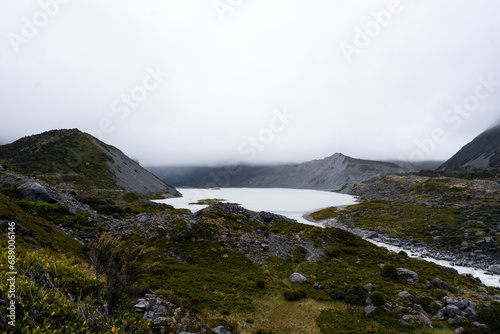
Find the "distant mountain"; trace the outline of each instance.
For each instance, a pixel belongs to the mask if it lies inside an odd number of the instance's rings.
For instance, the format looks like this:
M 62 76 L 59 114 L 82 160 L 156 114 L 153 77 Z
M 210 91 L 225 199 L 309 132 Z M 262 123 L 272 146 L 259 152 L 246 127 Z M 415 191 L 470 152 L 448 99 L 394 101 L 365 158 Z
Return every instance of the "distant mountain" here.
M 393 173 L 404 172 L 405 170 L 395 163 L 355 159 L 338 153 L 321 160 L 315 160 L 298 164 L 270 166 L 251 166 L 245 165 L 221 167 L 149 167 L 148 169 L 164 180 L 176 186 L 191 187 L 255 187 L 259 188 L 276 187 L 306 189 L 313 189 L 333 191 L 349 192 L 355 184 L 377 176 Z
M 178 192 L 135 162 L 118 149 L 76 129 L 69 130 L 54 130 L 35 135 L 22 138 L 10 144 L 0 146 L 0 165 L 27 176 L 36 176 L 52 184 L 79 189 L 109 189 L 124 190 L 141 195 L 159 195 L 165 197 L 179 196 Z
M 451 158 L 438 168 L 439 171 L 465 169 L 485 169 L 487 170 L 500 168 L 500 124 L 497 124 L 479 135 L 461 149 Z

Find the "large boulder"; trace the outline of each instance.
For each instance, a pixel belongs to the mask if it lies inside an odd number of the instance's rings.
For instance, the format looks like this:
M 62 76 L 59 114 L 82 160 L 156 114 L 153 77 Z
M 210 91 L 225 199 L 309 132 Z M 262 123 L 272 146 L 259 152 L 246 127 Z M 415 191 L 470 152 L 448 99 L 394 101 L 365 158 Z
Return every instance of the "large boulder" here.
M 492 265 L 488 267 L 488 271 L 492 272 L 492 273 L 500 275 L 500 265 Z
M 449 290 L 450 288 L 447 283 L 438 278 L 434 278 L 431 282 L 432 282 L 432 284 L 438 288 L 442 289 Z
M 371 306 L 367 306 L 364 308 L 365 312 L 365 316 L 372 316 L 377 314 L 378 312 L 378 308 L 374 306 L 370 305 Z
M 301 283 L 299 284 L 305 283 L 307 282 L 307 278 L 301 274 L 297 273 L 292 273 L 289 278 L 290 282 L 295 283 Z
M 400 280 L 411 280 L 416 283 L 420 282 L 419 281 L 419 277 L 417 273 L 408 269 L 402 268 L 397 268 L 397 273 Z
M 456 306 L 452 304 L 450 304 L 446 306 L 446 312 L 448 316 L 448 317 L 453 318 L 456 316 L 462 316 L 462 311 Z
M 18 186 L 18 188 L 22 193 L 23 197 L 30 200 L 35 200 L 47 202 L 51 202 L 51 199 L 49 194 L 45 188 L 44 186 L 37 182 L 33 181 L 30 180 Z
M 413 295 L 411 294 L 407 291 L 402 291 L 398 293 L 398 297 L 402 298 L 403 299 L 409 299 L 413 298 Z

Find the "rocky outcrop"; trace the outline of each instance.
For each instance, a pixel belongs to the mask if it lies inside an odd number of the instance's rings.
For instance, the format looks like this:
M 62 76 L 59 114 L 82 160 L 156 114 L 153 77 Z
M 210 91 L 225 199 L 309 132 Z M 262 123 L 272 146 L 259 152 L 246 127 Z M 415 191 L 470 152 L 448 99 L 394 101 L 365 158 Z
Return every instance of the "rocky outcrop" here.
M 76 214 L 78 211 L 91 213 L 94 218 L 97 213 L 87 205 L 76 200 L 73 196 L 66 192 L 59 192 L 57 189 L 42 181 L 17 174 L 17 173 L 10 172 L 8 173 L 3 173 L 0 177 L 0 188 L 7 186 L 12 186 L 16 187 L 21 191 L 23 198 L 31 200 L 41 201 L 59 205 L 67 205 L 69 209 L 69 214 Z
M 222 326 L 211 328 L 199 318 L 191 312 L 185 309 L 178 307 L 173 304 L 165 297 L 151 293 L 146 293 L 143 298 L 135 300 L 134 305 L 134 312 L 144 313 L 143 317 L 151 322 L 152 326 L 157 333 L 200 333 L 198 334 L 210 333 L 231 334 L 230 330 Z

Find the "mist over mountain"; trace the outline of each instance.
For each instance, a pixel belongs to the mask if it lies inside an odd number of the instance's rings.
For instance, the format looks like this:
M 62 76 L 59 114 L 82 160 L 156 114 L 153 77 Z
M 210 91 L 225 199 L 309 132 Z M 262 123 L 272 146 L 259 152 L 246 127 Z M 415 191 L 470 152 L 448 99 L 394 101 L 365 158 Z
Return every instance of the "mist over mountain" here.
M 325 190 L 330 191 L 349 192 L 356 183 L 364 181 L 374 177 L 392 173 L 400 173 L 408 170 L 394 163 L 378 161 L 364 160 L 353 158 L 337 153 L 329 157 L 319 160 L 314 160 L 298 164 L 293 164 L 269 166 L 254 166 L 244 165 L 217 167 L 147 167 L 164 181 L 179 187 L 254 187 L 258 188 L 267 187 L 272 187 Z
M 441 171 L 464 169 L 464 168 L 473 169 L 485 169 L 487 170 L 500 168 L 500 122 L 496 122 L 493 126 L 479 135 L 466 145 L 447 161 L 437 169 Z

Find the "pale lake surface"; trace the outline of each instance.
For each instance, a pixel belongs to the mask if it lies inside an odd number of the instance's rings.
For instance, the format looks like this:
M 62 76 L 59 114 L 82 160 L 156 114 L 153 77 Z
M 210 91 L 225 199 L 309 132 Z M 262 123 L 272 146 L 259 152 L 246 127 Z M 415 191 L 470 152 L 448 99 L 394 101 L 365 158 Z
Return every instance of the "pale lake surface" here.
M 256 212 L 265 211 L 282 215 L 302 223 L 311 225 L 322 226 L 321 224 L 316 224 L 305 219 L 304 215 L 329 207 L 341 207 L 356 204 L 356 197 L 349 195 L 323 191 L 298 189 L 272 188 L 232 188 L 210 189 L 181 188 L 177 190 L 184 196 L 179 198 L 156 200 L 154 202 L 169 204 L 176 208 L 183 208 L 191 210 L 193 213 L 208 206 L 191 204 L 201 199 L 222 199 L 226 202 L 235 203 L 239 204 L 245 208 Z M 424 259 L 445 266 L 455 268 L 460 274 L 470 274 L 481 279 L 482 283 L 489 286 L 500 286 L 499 279 L 500 275 L 486 275 L 483 270 L 465 267 L 453 266 L 448 262 L 429 258 Z M 379 246 L 397 252 L 403 249 L 397 247 L 379 243 L 369 240 Z M 420 254 L 409 254 L 413 257 L 420 257 Z
M 270 188 L 232 188 L 210 189 L 180 188 L 179 191 L 184 197 L 159 200 L 155 200 L 155 202 L 168 204 L 178 208 L 185 208 L 195 212 L 208 206 L 206 205 L 192 205 L 200 199 L 222 199 L 227 202 L 239 204 L 245 208 L 256 212 L 265 211 L 282 215 L 295 220 L 301 223 L 314 225 L 303 217 L 306 214 L 329 207 L 338 207 L 351 205 L 356 203 L 356 198 L 350 195 L 341 194 L 332 192 L 300 189 Z

